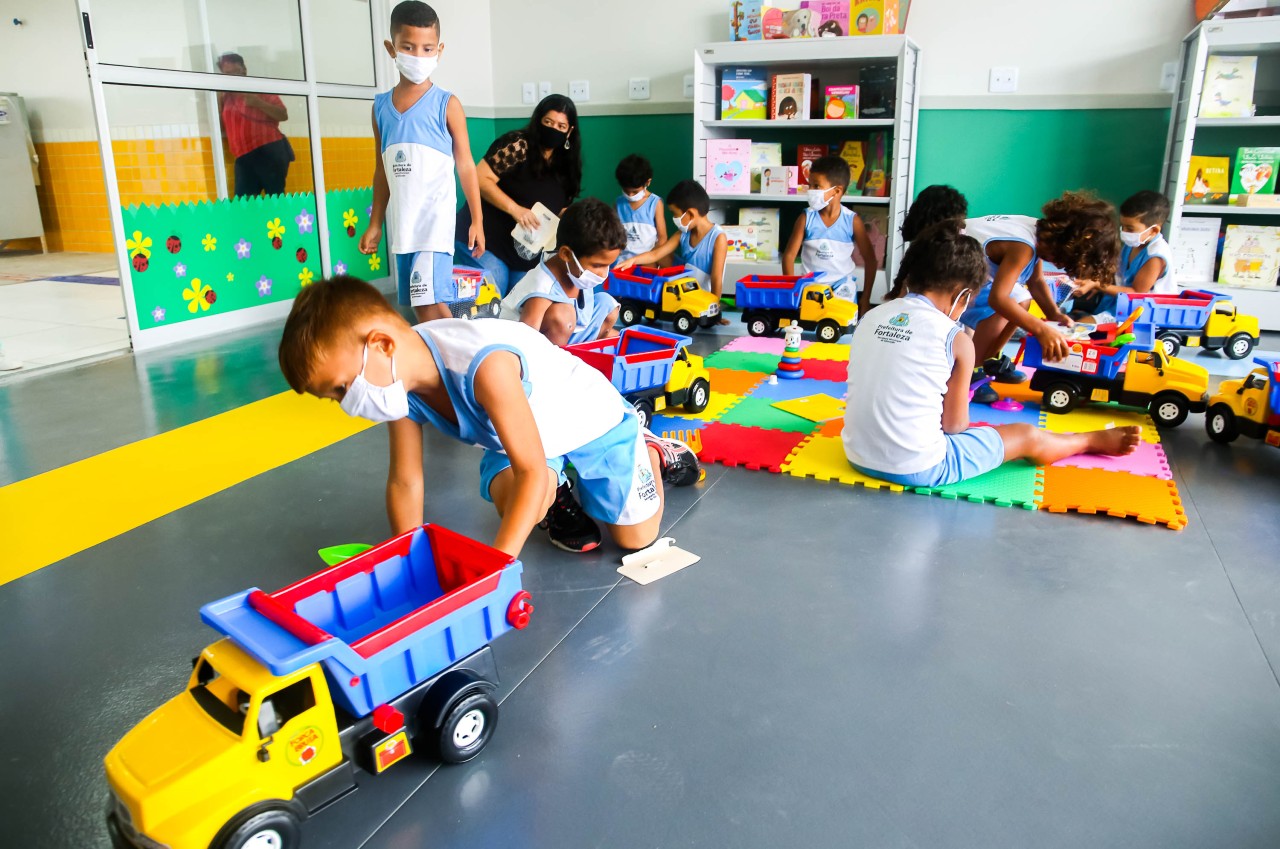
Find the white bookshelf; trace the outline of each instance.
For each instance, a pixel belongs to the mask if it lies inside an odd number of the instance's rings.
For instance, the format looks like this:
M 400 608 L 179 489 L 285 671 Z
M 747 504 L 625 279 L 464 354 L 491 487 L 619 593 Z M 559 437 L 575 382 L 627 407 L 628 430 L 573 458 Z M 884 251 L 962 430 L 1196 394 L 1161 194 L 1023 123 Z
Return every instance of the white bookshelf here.
M 712 139 L 749 138 L 755 141 L 782 141 L 785 162 L 798 144 L 829 139 L 832 131 L 849 130 L 848 139 L 865 139 L 869 131 L 891 131 L 888 198 L 847 196 L 843 203 L 856 211 L 861 207 L 889 207 L 884 267 L 878 271 L 872 300 L 881 300 L 903 252 L 900 227 L 912 198 L 917 137 L 920 48 L 906 36 L 899 35 L 713 43 L 697 46 L 694 55 L 694 177 L 706 186 L 706 140 Z M 893 119 L 720 120 L 718 70 L 724 66 L 759 66 L 770 73 L 814 73 L 823 87 L 857 83 L 860 67 L 890 63 L 896 64 L 896 95 Z M 805 195 L 749 194 L 712 194 L 712 219 L 720 223 L 737 223 L 737 209 L 743 206 L 790 206 L 807 201 Z M 780 274 L 780 262 L 730 262 L 726 270 L 725 293 L 733 293 L 734 281 L 748 274 Z M 784 247 L 790 232 L 784 224 L 778 240 Z
M 1280 127 L 1280 113 L 1238 118 L 1200 118 L 1198 114 L 1207 59 L 1214 54 L 1259 56 L 1255 84 L 1255 101 L 1263 112 L 1280 112 L 1280 18 L 1210 20 L 1200 24 L 1183 40 L 1178 89 L 1173 103 L 1162 182 L 1172 210 L 1168 229 L 1170 241 L 1176 245 L 1182 215 L 1212 215 L 1224 218 L 1224 223 L 1280 225 L 1280 208 L 1243 207 L 1224 204 L 1183 204 L 1191 155 L 1229 155 L 1235 168 L 1236 147 L 1274 145 L 1275 139 L 1248 132 L 1260 128 Z M 1257 316 L 1263 330 L 1280 330 L 1280 286 L 1264 289 L 1248 289 L 1203 283 L 1186 283 L 1184 288 L 1210 289 L 1231 295 L 1240 311 Z M 1238 143 L 1228 130 L 1242 131 Z

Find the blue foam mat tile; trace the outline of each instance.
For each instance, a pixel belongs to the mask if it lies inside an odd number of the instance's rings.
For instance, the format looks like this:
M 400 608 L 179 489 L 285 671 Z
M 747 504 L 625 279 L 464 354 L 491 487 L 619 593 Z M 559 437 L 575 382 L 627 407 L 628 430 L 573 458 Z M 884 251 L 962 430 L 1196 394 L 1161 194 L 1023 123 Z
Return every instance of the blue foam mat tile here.
M 843 382 L 811 379 L 805 378 L 791 380 L 781 379 L 775 384 L 770 384 L 767 379 L 749 392 L 747 397 L 757 398 L 771 402 L 792 400 L 817 394 L 825 394 L 839 400 L 844 399 L 847 391 L 847 384 Z
M 658 414 L 653 416 L 650 426 L 650 431 L 657 434 L 682 430 L 701 430 L 708 423 L 702 419 L 674 417 Z
M 1019 411 L 1007 411 L 994 408 L 990 405 L 970 402 L 970 422 L 981 422 L 991 425 L 998 425 L 1022 423 L 1039 426 L 1041 409 L 1039 405 L 1022 401 L 1023 409 Z

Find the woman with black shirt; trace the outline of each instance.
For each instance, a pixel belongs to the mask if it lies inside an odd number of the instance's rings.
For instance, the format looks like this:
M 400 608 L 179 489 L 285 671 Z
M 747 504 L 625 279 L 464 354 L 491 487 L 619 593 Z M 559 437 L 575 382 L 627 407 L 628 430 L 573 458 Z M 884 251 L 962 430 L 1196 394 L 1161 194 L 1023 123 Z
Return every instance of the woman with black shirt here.
M 539 102 L 527 127 L 504 134 L 495 140 L 477 166 L 482 204 L 486 251 L 477 261 L 460 244 L 456 256 L 480 267 L 491 275 L 503 295 L 527 271 L 535 267 L 540 259 L 514 240 L 511 234 L 518 222 L 529 226 L 536 225 L 537 219 L 530 209 L 539 202 L 558 216 L 576 199 L 580 191 L 582 170 L 581 145 L 576 108 L 572 100 L 562 95 L 550 95 Z M 464 233 L 472 218 L 465 204 L 458 214 L 458 220 L 467 223 L 457 232 Z

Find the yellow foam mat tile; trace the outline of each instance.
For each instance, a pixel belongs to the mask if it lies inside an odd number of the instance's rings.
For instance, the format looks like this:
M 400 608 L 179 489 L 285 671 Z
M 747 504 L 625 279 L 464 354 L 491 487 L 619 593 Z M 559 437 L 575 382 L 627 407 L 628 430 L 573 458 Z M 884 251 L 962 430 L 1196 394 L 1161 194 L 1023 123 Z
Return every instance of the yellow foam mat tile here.
M 772 406 L 783 411 L 815 422 L 822 423 L 843 416 L 845 411 L 845 402 L 836 399 L 824 394 L 816 394 L 795 399 L 774 402 Z
M 1135 425 L 1143 427 L 1142 441 L 1153 444 L 1159 444 L 1160 440 L 1157 428 L 1148 414 L 1128 409 L 1099 405 L 1086 405 L 1065 414 L 1059 414 L 1042 411 L 1041 418 L 1041 427 L 1048 431 L 1060 433 L 1078 433 L 1103 429 L 1110 425 L 1117 427 Z
M 848 361 L 850 357 L 850 345 L 846 343 L 831 343 L 815 342 L 801 349 L 801 359 L 814 359 L 842 361 Z
M 857 471 L 849 463 L 845 455 L 842 438 L 836 437 L 811 436 L 799 445 L 782 465 L 781 471 L 797 477 L 837 482 L 849 485 L 861 485 L 870 489 L 884 489 L 894 492 L 904 492 L 903 486 L 872 478 Z
M 674 418 L 685 418 L 698 419 L 704 421 L 716 421 L 742 400 L 742 396 L 718 392 L 713 389 L 707 407 L 701 412 L 696 414 L 690 413 L 682 407 L 668 408 L 660 412 L 662 415 Z

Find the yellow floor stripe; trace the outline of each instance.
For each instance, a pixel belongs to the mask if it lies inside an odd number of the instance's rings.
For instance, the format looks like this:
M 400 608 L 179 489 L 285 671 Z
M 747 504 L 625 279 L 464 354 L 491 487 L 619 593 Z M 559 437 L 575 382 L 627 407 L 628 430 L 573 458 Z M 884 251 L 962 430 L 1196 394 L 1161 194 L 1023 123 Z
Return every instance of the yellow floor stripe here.
M 344 415 L 335 403 L 287 392 L 86 459 L 0 488 L 0 523 L 6 528 L 0 560 L 0 586 L 255 476 L 288 463 L 367 429 L 372 423 Z

